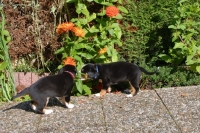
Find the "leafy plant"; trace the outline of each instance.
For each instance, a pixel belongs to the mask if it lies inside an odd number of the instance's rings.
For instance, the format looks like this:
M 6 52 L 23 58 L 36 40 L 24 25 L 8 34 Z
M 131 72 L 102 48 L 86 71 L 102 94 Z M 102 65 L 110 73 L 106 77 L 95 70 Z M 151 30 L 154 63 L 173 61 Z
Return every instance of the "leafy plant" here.
M 179 6 L 177 9 L 176 15 L 174 16 L 173 23 L 168 27 L 173 30 L 172 36 L 173 36 L 172 40 L 174 43 L 174 47 L 170 49 L 169 50 L 169 54 L 160 54 L 159 56 L 165 61 L 172 64 L 176 67 L 182 63 L 184 62 L 188 67 L 189 65 L 189 69 L 200 73 L 200 29 L 199 31 L 200 25 L 200 17 L 199 15 L 200 11 L 200 7 L 199 3 L 195 2 L 190 2 L 186 0 L 182 0 L 179 2 Z
M 8 31 L 4 29 L 5 21 L 5 17 L 3 11 L 3 9 L 0 5 L 0 13 L 2 18 L 0 24 L 0 101 L 9 101 L 11 97 L 11 95 L 15 92 L 14 85 L 14 80 L 12 70 L 11 64 L 8 52 L 8 47 L 7 45 L 8 43 L 11 39 L 10 35 Z
M 56 51 L 56 54 L 62 54 L 63 59 L 67 56 L 73 57 L 77 62 L 77 67 L 78 71 L 80 71 L 81 67 L 87 62 L 103 63 L 108 62 L 113 62 L 118 60 L 118 53 L 115 48 L 116 45 L 120 46 L 122 45 L 121 38 L 122 32 L 118 22 L 116 21 L 122 19 L 122 15 L 118 11 L 125 13 L 129 12 L 122 6 L 119 5 L 123 2 L 120 0 L 111 0 L 107 1 L 103 0 L 90 0 L 86 1 L 78 0 L 67 0 L 65 4 L 74 4 L 76 9 L 77 17 L 68 18 L 68 22 L 63 23 L 58 26 L 56 30 L 57 33 L 62 34 L 63 40 L 63 47 Z M 76 81 L 76 86 L 73 92 L 77 95 L 81 94 L 83 95 L 87 95 L 91 93 L 90 89 L 91 85 L 83 84 L 78 78 Z M 118 3 L 118 7 L 113 5 Z M 96 11 L 88 9 L 98 9 Z M 80 72 L 77 76 L 80 77 Z
M 184 86 L 199 85 L 200 75 L 199 73 L 193 72 L 187 70 L 183 67 L 178 67 L 180 68 L 175 70 L 173 67 L 168 66 L 164 66 L 159 69 L 159 73 L 158 74 L 149 76 L 144 74 L 142 77 L 141 84 L 141 86 L 145 86 L 142 88 L 148 88 L 148 89 L 152 87 L 155 88 L 173 87 L 180 86 Z M 150 67 L 148 68 L 147 66 L 146 70 L 150 69 Z

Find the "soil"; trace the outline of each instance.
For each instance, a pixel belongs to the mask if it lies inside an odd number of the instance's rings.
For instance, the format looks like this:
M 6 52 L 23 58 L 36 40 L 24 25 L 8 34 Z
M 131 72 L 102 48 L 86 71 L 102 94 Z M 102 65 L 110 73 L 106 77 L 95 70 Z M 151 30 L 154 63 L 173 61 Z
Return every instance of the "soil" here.
M 36 1 L 30 0 L 23 1 L 25 0 L 4 0 L 3 3 L 4 7 L 4 11 L 6 18 L 6 22 L 5 29 L 9 31 L 10 34 L 12 39 L 9 43 L 9 52 L 11 59 L 16 61 L 23 57 L 32 61 L 32 63 L 39 62 L 41 62 L 41 56 L 43 55 L 44 62 L 48 61 L 49 60 L 55 60 L 55 56 L 54 52 L 61 46 L 61 44 L 58 40 L 59 36 L 55 35 L 55 30 L 57 23 L 53 13 L 51 12 L 52 6 L 56 6 L 58 4 L 51 0 L 40 0 Z

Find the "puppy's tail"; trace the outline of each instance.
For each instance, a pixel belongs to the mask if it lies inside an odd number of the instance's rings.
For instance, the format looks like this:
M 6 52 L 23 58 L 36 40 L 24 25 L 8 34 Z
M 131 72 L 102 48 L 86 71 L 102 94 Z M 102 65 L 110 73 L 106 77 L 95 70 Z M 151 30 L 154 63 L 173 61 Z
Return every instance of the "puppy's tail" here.
M 14 99 L 29 93 L 29 87 L 26 88 L 19 93 L 16 93 L 18 94 L 14 96 L 10 99 L 13 100 L 14 100 Z
M 159 68 L 158 66 L 154 72 L 149 72 L 142 67 L 139 67 L 139 69 L 143 72 L 148 75 L 152 75 L 158 72 Z

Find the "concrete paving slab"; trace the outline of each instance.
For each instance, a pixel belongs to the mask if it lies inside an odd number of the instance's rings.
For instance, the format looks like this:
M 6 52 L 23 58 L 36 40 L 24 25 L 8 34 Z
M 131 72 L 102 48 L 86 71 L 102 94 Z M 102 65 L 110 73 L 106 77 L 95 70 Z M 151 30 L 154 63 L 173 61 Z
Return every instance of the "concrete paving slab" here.
M 177 124 L 183 133 L 199 133 L 200 131 L 200 86 L 193 86 L 195 87 L 189 86 L 191 87 L 184 87 L 170 88 L 158 89 L 156 90 L 159 95 L 162 99 L 164 103 L 167 107 Z
M 88 97 L 83 96 L 79 97 L 72 97 L 72 102 L 76 106 L 72 109 L 64 108 L 57 100 L 51 100 L 47 107 L 53 109 L 53 113 L 49 115 L 42 115 L 33 113 L 30 106 L 30 102 L 10 102 L 0 105 L 0 133 L 46 133 L 122 133 L 152 133 L 199 133 L 200 131 L 200 86 L 195 87 L 168 88 L 146 91 L 141 92 L 137 95 L 131 98 L 126 98 L 124 94 L 106 94 L 103 100 L 93 95 Z
M 103 106 L 105 117 L 106 122 L 107 130 L 108 133 L 149 133 L 178 133 L 180 132 L 178 128 L 166 109 L 163 105 L 159 98 L 154 91 L 144 91 L 142 92 L 141 92 L 137 95 L 131 98 L 127 98 L 126 99 L 125 94 L 106 94 L 104 99 L 103 100 Z
M 100 99 L 98 98 L 93 98 L 93 96 L 87 97 L 82 96 L 80 97 L 72 97 L 71 101 L 75 104 L 75 107 L 72 109 L 65 108 L 58 106 L 52 109 L 55 111 L 52 114 L 48 115 L 42 115 L 40 123 L 38 127 L 38 132 L 49 133 L 47 132 L 64 133 L 106 133 L 106 131 L 103 113 Z
M 29 107 L 30 107 L 29 102 L 24 102 L 20 103 L 14 102 L 9 102 L 11 103 L 7 103 L 0 106 L 0 133 L 26 133 L 37 132 L 37 128 L 38 122 L 40 118 L 40 115 L 33 115 L 33 112 L 29 112 L 31 111 Z

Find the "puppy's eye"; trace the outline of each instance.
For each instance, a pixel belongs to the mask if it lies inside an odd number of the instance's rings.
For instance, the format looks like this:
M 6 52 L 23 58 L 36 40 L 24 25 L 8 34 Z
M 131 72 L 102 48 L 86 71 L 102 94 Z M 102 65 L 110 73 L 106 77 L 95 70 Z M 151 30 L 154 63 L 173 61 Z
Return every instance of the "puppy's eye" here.
M 85 69 L 81 69 L 82 73 L 84 70 Z

